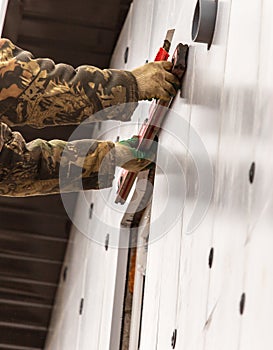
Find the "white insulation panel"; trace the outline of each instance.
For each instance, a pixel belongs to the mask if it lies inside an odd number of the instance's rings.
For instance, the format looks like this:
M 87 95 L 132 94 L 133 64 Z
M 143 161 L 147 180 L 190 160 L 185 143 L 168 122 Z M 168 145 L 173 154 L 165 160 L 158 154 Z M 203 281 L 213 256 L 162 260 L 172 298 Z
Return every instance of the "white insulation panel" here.
M 273 69 L 273 3 L 269 0 L 219 0 L 214 40 L 209 51 L 205 44 L 192 43 L 191 38 L 192 19 L 196 2 L 192 0 L 134 0 L 112 58 L 111 67 L 129 69 L 153 60 L 164 39 L 167 30 L 175 28 L 172 50 L 180 42 L 189 44 L 188 70 L 184 80 L 182 97 L 177 97 L 159 138 L 158 167 L 156 175 L 152 208 L 140 341 L 131 342 L 130 350 L 165 350 L 169 349 L 188 350 L 273 350 L 272 324 L 273 320 L 273 253 L 272 177 L 273 169 L 272 147 Z M 85 223 L 90 236 L 89 238 L 74 227 L 64 266 L 68 267 L 66 281 L 61 280 L 46 350 L 118 350 L 126 259 L 126 251 L 110 245 L 128 233 L 120 232 L 119 225 L 128 205 L 113 206 L 117 186 L 116 181 L 111 189 L 79 195 L 76 213 L 77 219 Z M 115 140 L 117 136 L 127 138 L 136 133 L 140 125 L 147 115 L 147 104 L 140 104 L 131 124 L 115 122 L 103 124 L 97 137 Z M 86 201 L 94 205 L 94 214 L 90 219 L 90 214 Z M 109 250 L 105 249 L 103 242 L 109 233 Z M 249 179 L 249 171 L 255 169 L 252 184 Z M 123 60 L 128 46 L 128 61 Z M 192 222 L 195 229 L 189 232 Z M 81 315 L 78 309 L 83 305 Z M 109 226 L 100 225 L 105 221 Z M 200 213 L 194 216 L 199 207 Z M 117 296 L 117 284 L 120 292 Z

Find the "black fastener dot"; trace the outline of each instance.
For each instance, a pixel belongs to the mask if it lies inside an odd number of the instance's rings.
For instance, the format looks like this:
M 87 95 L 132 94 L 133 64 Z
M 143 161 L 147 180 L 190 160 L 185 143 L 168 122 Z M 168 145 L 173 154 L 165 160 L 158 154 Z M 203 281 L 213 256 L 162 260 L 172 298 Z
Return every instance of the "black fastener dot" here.
M 105 250 L 108 251 L 109 243 L 110 236 L 111 235 L 107 234 L 105 240 Z
M 89 219 L 93 218 L 92 217 L 94 205 L 94 203 L 92 203 L 90 204 L 89 213 Z
M 129 48 L 130 47 L 126 47 L 124 54 L 124 63 L 126 64 L 128 62 Z
M 214 254 L 214 248 L 211 248 L 209 256 L 209 263 L 208 261 L 209 265 L 210 270 L 211 269 L 213 264 Z
M 171 341 L 172 349 L 175 349 L 177 337 L 177 329 L 175 329 L 173 333 Z
M 256 168 L 254 161 L 251 165 L 249 172 L 249 180 L 251 184 L 253 183 L 255 175 L 255 166 Z
M 84 302 L 84 298 L 81 298 L 80 305 L 79 314 L 82 315 L 83 311 Z
M 240 314 L 243 315 L 245 307 L 246 296 L 244 292 L 241 297 L 240 304 L 240 308 L 239 306 L 240 312 Z

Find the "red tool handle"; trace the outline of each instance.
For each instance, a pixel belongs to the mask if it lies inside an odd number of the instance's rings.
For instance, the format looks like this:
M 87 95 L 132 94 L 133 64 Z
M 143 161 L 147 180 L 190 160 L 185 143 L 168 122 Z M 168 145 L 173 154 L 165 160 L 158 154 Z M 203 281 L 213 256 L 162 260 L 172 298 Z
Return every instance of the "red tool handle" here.
M 160 100 L 152 106 L 149 117 L 143 124 L 140 130 L 139 135 L 139 142 L 138 149 L 144 150 L 149 148 L 158 132 L 163 121 L 165 117 L 167 109 L 163 107 L 168 107 L 174 98 L 170 98 L 170 100 L 165 102 Z M 124 204 L 128 196 L 136 178 L 138 174 L 124 170 L 123 171 L 119 179 L 117 197 L 114 202 Z M 180 44 L 177 47 L 173 56 L 174 66 L 172 72 L 181 80 L 186 69 L 188 46 Z M 164 48 L 160 48 L 156 58 L 163 57 L 167 60 L 169 56 L 168 52 Z
M 124 169 L 122 172 L 118 182 L 118 189 L 117 193 L 118 195 L 115 202 L 123 204 L 126 200 L 138 174 L 129 171 Z M 152 142 L 156 132 L 154 125 L 161 125 L 156 123 L 151 123 L 151 114 L 150 116 L 150 120 L 146 120 L 143 124 L 139 132 L 139 144 L 137 149 L 147 149 Z M 155 61 L 167 61 L 169 57 L 169 53 L 162 47 L 161 47 L 158 52 L 155 58 Z
M 162 47 L 161 47 L 158 52 L 155 58 L 155 61 L 167 61 L 169 57 L 169 53 Z

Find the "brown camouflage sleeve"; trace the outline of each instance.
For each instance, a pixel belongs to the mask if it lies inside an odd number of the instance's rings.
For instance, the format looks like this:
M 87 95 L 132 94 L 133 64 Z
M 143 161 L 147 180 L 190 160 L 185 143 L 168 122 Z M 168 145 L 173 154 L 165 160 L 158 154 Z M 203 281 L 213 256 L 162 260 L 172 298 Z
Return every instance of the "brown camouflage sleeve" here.
M 48 142 L 41 139 L 37 139 L 27 144 L 20 133 L 11 131 L 9 127 L 4 123 L 0 122 L 0 195 L 5 196 L 27 196 L 52 194 L 60 192 L 59 177 L 59 170 L 62 176 L 61 187 L 61 192 L 71 192 L 78 191 L 82 189 L 96 189 L 110 187 L 114 178 L 115 164 L 115 153 L 110 151 L 114 149 L 114 143 L 107 141 L 84 140 L 69 142 L 58 140 L 53 140 Z
M 59 125 L 78 124 L 91 115 L 90 121 L 98 121 L 112 119 L 125 121 L 130 120 L 132 114 L 137 105 L 138 97 L 137 83 L 132 73 L 126 71 L 109 69 L 101 70 L 92 66 L 81 66 L 76 69 L 66 64 L 55 64 L 52 60 L 44 58 L 34 59 L 31 53 L 18 48 L 9 39 L 0 39 L 0 120 L 6 123 L 10 126 L 27 124 L 34 127 L 40 128 L 51 125 Z M 117 104 L 119 108 L 111 109 L 111 112 L 103 109 Z M 94 115 L 97 111 L 101 111 L 98 116 Z M 132 103 L 124 105 L 127 101 Z

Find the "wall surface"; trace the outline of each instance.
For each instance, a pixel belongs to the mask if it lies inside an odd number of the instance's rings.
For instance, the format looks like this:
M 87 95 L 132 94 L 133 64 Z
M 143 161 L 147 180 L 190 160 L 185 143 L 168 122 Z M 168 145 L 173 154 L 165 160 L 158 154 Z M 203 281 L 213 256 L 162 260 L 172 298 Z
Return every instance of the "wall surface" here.
M 130 69 L 153 59 L 168 29 L 175 28 L 173 48 L 180 42 L 190 44 L 187 73 L 184 80 L 183 95 L 177 97 L 159 138 L 158 167 L 155 181 L 150 230 L 139 350 L 183 349 L 188 350 L 244 350 L 273 349 L 273 341 L 271 329 L 273 310 L 272 296 L 273 288 L 273 262 L 271 229 L 273 224 L 271 182 L 273 166 L 272 153 L 272 109 L 273 3 L 269 0 L 220 0 L 214 39 L 209 51 L 205 45 L 191 42 L 191 23 L 196 2 L 191 0 L 135 0 L 123 29 L 112 60 L 112 67 Z M 118 337 L 119 326 L 111 321 L 118 316 L 112 312 L 119 300 L 114 292 L 119 280 L 123 278 L 126 256 L 120 265 L 118 260 L 122 251 L 113 247 L 108 249 L 75 229 L 66 261 L 68 267 L 67 280 L 61 283 L 47 349 L 83 349 L 118 350 L 117 342 L 111 343 L 111 337 Z M 95 214 L 89 219 L 88 206 L 82 207 L 86 199 L 80 194 L 76 215 L 89 231 L 105 238 L 105 233 L 110 233 L 110 240 L 120 236 L 119 225 L 127 206 L 118 208 L 108 204 L 114 201 L 116 189 L 116 182 L 112 188 L 98 193 L 86 193 L 89 203 L 93 202 Z M 103 125 L 97 136 L 114 139 L 118 135 L 125 138 L 135 133 L 147 112 L 147 104 L 141 104 L 133 117 L 135 123 L 129 126 L 118 123 Z M 137 342 L 132 342 L 129 350 L 137 350 Z M 78 312 L 83 297 L 84 301 L 82 316 Z M 108 232 L 98 220 L 109 223 Z M 128 62 L 124 62 L 124 54 L 128 46 Z

